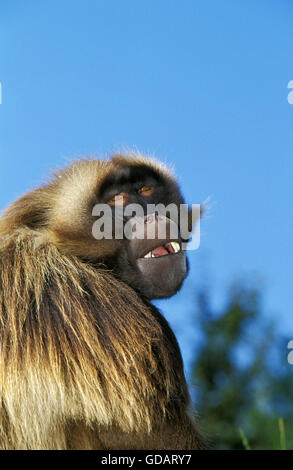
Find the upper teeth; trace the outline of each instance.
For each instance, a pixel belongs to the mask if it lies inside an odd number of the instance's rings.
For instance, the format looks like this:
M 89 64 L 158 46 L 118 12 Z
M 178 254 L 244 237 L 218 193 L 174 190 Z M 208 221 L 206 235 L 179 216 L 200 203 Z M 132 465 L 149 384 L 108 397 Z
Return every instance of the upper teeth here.
M 174 251 L 174 253 L 178 253 L 180 250 L 180 244 L 177 242 L 171 242 L 166 245 L 171 245 Z M 154 258 L 155 256 L 152 251 L 148 252 L 144 257 L 145 258 Z

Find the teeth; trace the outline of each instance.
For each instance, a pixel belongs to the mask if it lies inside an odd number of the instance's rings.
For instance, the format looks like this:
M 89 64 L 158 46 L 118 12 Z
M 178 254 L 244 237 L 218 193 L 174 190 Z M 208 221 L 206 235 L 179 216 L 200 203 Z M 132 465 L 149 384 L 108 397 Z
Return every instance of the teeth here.
M 180 244 L 177 242 L 171 242 L 171 246 L 173 247 L 175 253 L 176 253 L 180 251 Z
M 180 245 L 178 242 L 170 242 L 169 244 L 171 245 L 174 251 L 174 253 L 178 253 L 180 250 L 181 252 Z M 155 256 L 152 251 L 148 252 L 144 257 L 145 258 L 155 258 Z

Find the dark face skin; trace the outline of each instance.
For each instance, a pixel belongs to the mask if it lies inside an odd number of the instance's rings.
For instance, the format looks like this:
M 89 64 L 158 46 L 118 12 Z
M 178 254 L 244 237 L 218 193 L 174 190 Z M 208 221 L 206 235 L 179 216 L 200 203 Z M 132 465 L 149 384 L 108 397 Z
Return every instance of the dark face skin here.
M 101 186 L 98 197 L 98 202 L 109 204 L 112 209 L 112 217 L 117 216 L 114 205 L 124 209 L 131 204 L 138 204 L 142 206 L 144 217 L 136 221 L 136 235 L 130 240 L 126 238 L 117 242 L 120 246 L 117 256 L 103 260 L 125 282 L 150 299 L 170 297 L 179 290 L 187 274 L 188 268 L 186 255 L 182 248 L 179 230 L 176 238 L 172 237 L 171 229 L 175 223 L 167 213 L 167 219 L 153 212 L 149 212 L 148 204 L 162 204 L 166 206 L 172 203 L 178 206 L 184 202 L 177 186 L 173 180 L 169 180 L 145 165 L 125 167 L 120 168 L 106 179 Z M 154 237 L 147 239 L 147 231 L 152 226 Z M 165 232 L 162 238 L 161 225 L 165 224 Z M 132 216 L 124 217 L 124 223 L 128 223 Z

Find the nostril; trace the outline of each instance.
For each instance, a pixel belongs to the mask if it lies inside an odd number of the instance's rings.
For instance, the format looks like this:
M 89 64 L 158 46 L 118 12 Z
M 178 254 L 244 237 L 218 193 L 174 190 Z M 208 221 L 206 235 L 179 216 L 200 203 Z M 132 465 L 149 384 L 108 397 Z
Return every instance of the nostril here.
M 149 215 L 148 217 L 147 215 L 146 222 L 148 224 L 149 224 L 153 223 L 154 219 L 153 215 Z

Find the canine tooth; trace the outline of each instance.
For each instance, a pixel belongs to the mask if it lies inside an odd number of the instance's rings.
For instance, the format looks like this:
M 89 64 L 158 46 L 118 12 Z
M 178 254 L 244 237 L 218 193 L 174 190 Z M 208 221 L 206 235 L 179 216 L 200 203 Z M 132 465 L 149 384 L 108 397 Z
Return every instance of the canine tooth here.
M 151 258 L 152 257 L 152 253 L 150 252 L 149 252 L 143 257 L 146 258 Z
M 180 250 L 180 246 L 178 242 L 171 242 L 171 244 L 173 248 L 175 253 L 179 252 Z
M 154 256 L 153 252 L 151 252 L 151 257 L 154 258 L 155 258 L 155 254 Z

